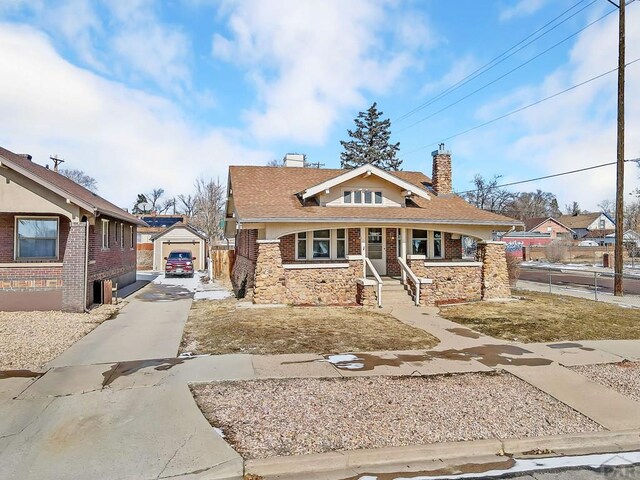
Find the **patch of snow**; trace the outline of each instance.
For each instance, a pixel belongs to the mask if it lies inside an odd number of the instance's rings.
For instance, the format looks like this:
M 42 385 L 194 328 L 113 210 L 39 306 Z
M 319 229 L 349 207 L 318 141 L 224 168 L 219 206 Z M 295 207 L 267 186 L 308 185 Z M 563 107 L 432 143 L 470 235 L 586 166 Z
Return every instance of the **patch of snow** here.
M 364 363 L 362 363 L 362 359 L 355 355 L 351 354 L 337 354 L 333 355 L 329 355 L 323 360 L 319 360 L 321 361 L 330 363 L 334 365 L 339 365 L 340 369 L 359 370 L 364 368 Z
M 494 478 L 501 477 L 507 474 L 522 473 L 537 471 L 551 470 L 561 468 L 585 468 L 596 469 L 602 467 L 628 466 L 640 463 L 640 452 L 624 452 L 613 454 L 600 454 L 577 456 L 568 456 L 530 459 L 516 459 L 513 467 L 506 469 L 497 469 L 484 472 L 447 475 L 428 476 L 396 477 L 392 480 L 451 480 L 479 478 L 477 473 L 482 473 L 482 478 Z M 357 480 L 378 480 L 378 476 L 370 475 L 363 475 Z
M 220 435 L 220 437 L 225 438 L 227 437 L 225 435 L 221 428 L 216 427 L 213 427 L 214 431 Z
M 218 300 L 226 298 L 233 294 L 223 286 L 214 282 L 205 283 L 202 280 L 207 274 L 196 272 L 192 278 L 188 277 L 167 277 L 164 275 L 160 275 L 153 280 L 153 283 L 158 284 L 183 288 L 194 293 L 194 300 Z

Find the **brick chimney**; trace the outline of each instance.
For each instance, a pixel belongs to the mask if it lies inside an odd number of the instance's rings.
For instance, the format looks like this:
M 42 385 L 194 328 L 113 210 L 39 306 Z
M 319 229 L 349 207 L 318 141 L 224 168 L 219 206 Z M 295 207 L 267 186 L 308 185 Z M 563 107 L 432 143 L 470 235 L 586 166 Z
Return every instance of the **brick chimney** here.
M 433 161 L 432 174 L 432 187 L 434 192 L 438 195 L 448 195 L 452 194 L 452 177 L 451 152 L 444 149 L 444 143 L 440 143 L 438 150 L 432 152 Z

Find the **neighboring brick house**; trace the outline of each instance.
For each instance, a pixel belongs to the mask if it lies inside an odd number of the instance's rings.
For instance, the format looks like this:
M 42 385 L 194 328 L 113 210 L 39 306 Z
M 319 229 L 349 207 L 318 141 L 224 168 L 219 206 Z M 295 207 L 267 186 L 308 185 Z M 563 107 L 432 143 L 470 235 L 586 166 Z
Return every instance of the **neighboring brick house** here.
M 575 232 L 570 228 L 558 220 L 552 217 L 540 217 L 538 218 L 532 218 L 524 220 L 526 232 L 544 234 L 548 234 L 551 240 L 560 239 L 566 239 L 570 240 L 574 238 Z
M 94 303 L 94 282 L 110 279 L 122 287 L 136 281 L 136 231 L 144 222 L 90 191 L 54 171 L 32 162 L 31 156 L 16 154 L 0 147 L 0 240 L 0 310 L 10 311 L 27 310 L 58 310 L 81 312 Z
M 385 304 L 380 287 L 398 276 L 416 303 L 430 305 L 508 296 L 510 293 L 503 242 L 491 242 L 494 232 L 522 225 L 519 221 L 476 208 L 452 192 L 451 155 L 441 147 L 433 156 L 433 181 L 420 172 L 397 171 L 386 172 L 368 164 L 352 170 L 303 168 L 303 155 L 287 154 L 283 167 L 231 166 L 229 172 L 225 231 L 228 237 L 235 237 L 235 262 L 232 274 L 233 289 L 251 294 L 255 303 L 322 304 Z M 463 261 L 462 256 L 462 236 L 480 239 L 476 261 Z

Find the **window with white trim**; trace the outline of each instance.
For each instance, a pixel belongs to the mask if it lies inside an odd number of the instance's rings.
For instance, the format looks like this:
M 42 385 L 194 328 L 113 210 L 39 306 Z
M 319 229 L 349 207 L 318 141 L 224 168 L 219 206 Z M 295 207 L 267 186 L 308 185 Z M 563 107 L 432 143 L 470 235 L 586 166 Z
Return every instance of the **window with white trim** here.
M 428 255 L 428 251 L 427 247 L 428 243 L 428 230 L 413 229 L 412 234 L 412 255 Z
M 442 243 L 442 232 L 438 231 L 434 231 L 433 234 L 433 257 L 436 258 L 442 258 L 443 256 Z
M 342 228 L 336 230 L 336 258 L 341 259 L 346 258 L 346 229 Z
M 114 222 L 115 238 L 115 243 L 117 246 L 120 242 L 119 230 L 117 222 Z
M 312 246 L 312 254 L 314 259 L 327 259 L 331 258 L 331 231 L 328 229 L 324 229 L 322 230 L 317 230 L 312 232 L 313 237 Z
M 130 245 L 131 249 L 135 248 L 135 234 L 134 229 L 132 225 L 129 226 L 130 232 Z
M 56 217 L 16 217 L 16 251 L 15 258 L 18 260 L 29 259 L 33 260 L 38 259 L 58 259 L 59 227 L 59 219 Z
M 108 249 L 109 247 L 109 220 L 103 219 L 102 220 L 102 248 L 104 249 Z
M 296 258 L 300 260 L 305 260 L 307 257 L 307 232 L 300 232 L 296 234 Z
M 124 249 L 124 223 L 120 223 L 120 248 L 123 249 Z
M 375 191 L 364 188 L 358 188 L 360 189 L 348 190 L 343 190 L 343 204 L 372 205 L 382 205 L 383 199 L 382 191 Z

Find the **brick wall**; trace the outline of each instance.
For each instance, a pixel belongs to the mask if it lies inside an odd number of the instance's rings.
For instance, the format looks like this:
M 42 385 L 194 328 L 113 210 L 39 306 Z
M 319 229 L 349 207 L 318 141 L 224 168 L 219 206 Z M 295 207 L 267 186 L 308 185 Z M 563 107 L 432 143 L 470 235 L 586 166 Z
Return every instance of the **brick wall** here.
M 451 233 L 444 233 L 444 251 L 446 260 L 457 260 L 462 259 L 462 241 L 461 237 L 457 239 L 453 239 Z
M 94 304 L 93 287 L 93 281 L 110 279 L 120 287 L 133 283 L 136 279 L 136 265 L 137 261 L 136 246 L 136 225 L 133 226 L 133 236 L 134 244 L 131 246 L 131 237 L 129 228 L 131 224 L 124 222 L 124 247 L 120 248 L 120 227 L 121 221 L 103 216 L 96 219 L 96 225 L 89 225 L 89 258 L 88 273 L 87 304 Z M 102 219 L 109 219 L 109 245 L 107 249 L 102 249 Z
M 14 262 L 15 230 L 15 216 L 28 216 L 33 215 L 28 213 L 0 213 L 0 263 L 10 263 Z M 70 221 L 67 217 L 56 215 L 45 215 L 59 218 L 59 260 L 50 260 L 53 261 L 62 261 L 66 245 Z M 43 263 L 41 260 L 34 263 Z M 51 261 L 47 260 L 45 263 Z
M 63 263 L 62 311 L 71 312 L 83 312 L 86 306 L 84 296 L 84 285 L 86 262 L 85 256 L 86 234 L 87 223 L 72 223 L 69 229 L 68 238 Z
M 235 260 L 231 275 L 231 280 L 234 292 L 237 296 L 244 285 L 246 293 L 254 288 L 255 280 L 255 267 L 258 254 L 257 233 L 255 228 L 250 230 L 241 230 L 236 234 L 235 245 Z
M 348 228 L 348 255 L 361 255 L 361 247 L 360 228 Z
M 392 276 L 397 276 L 401 274 L 401 268 L 397 260 L 398 255 L 397 248 L 397 238 L 398 232 L 396 228 L 386 228 L 386 245 L 387 275 Z

